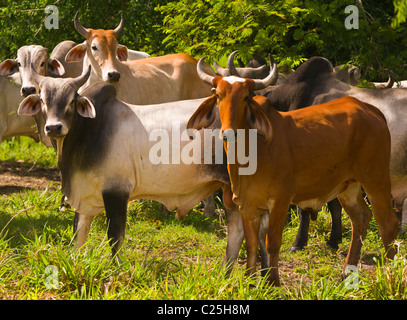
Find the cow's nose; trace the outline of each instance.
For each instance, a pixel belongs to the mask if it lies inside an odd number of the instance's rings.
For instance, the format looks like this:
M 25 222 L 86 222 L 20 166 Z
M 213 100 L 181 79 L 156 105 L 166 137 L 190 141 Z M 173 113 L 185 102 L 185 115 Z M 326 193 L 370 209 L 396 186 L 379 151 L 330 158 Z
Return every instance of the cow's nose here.
M 47 134 L 48 135 L 53 136 L 57 136 L 61 134 L 62 130 L 62 124 L 54 124 L 52 125 L 47 125 L 45 126 L 45 130 Z
M 34 86 L 31 86 L 27 87 L 22 87 L 21 90 L 22 95 L 26 97 L 31 94 L 35 94 L 36 92 L 36 88 Z
M 222 130 L 221 135 L 222 137 L 225 142 L 233 142 L 235 141 L 237 136 L 237 132 L 236 132 L 232 129 L 227 129 L 223 131 Z
M 113 82 L 118 82 L 120 78 L 120 73 L 115 71 L 111 71 L 113 72 L 108 72 L 108 81 Z

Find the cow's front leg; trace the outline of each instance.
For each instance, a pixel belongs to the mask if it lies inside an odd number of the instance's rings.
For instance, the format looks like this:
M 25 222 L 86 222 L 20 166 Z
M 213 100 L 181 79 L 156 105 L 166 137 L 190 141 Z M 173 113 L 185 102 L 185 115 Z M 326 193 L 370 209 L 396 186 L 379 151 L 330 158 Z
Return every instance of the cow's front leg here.
M 108 229 L 108 236 L 110 244 L 112 247 L 112 252 L 113 258 L 118 253 L 119 253 L 124 239 L 127 211 L 127 206 L 129 198 L 129 194 L 126 192 L 122 192 L 117 190 L 113 191 L 109 190 L 102 193 L 103 198 L 107 217 Z
M 267 247 L 269 255 L 269 261 L 270 269 L 268 277 L 269 277 L 269 282 L 275 286 L 280 286 L 278 267 L 279 254 L 282 242 L 282 236 L 286 218 L 287 211 L 289 207 L 290 203 L 290 199 L 285 199 L 281 196 L 274 199 L 272 199 L 268 202 L 269 212 L 269 224 L 267 240 Z
M 242 220 L 244 229 L 244 233 L 246 241 L 247 262 L 246 273 L 248 276 L 256 272 L 257 255 L 257 251 L 259 244 L 260 217 L 259 216 L 252 218 L 247 218 L 247 213 L 242 211 Z M 255 210 L 248 210 L 249 213 Z
M 232 270 L 234 263 L 238 257 L 240 250 L 243 242 L 244 236 L 243 226 L 240 212 L 236 205 L 233 210 L 225 209 L 226 216 L 227 230 L 227 241 L 226 254 L 224 258 L 224 264 L 226 264 L 227 272 L 229 275 Z
M 85 215 L 75 211 L 74 224 L 73 231 L 74 233 L 75 243 L 78 248 L 82 247 L 86 241 L 91 225 L 93 220 L 93 216 Z

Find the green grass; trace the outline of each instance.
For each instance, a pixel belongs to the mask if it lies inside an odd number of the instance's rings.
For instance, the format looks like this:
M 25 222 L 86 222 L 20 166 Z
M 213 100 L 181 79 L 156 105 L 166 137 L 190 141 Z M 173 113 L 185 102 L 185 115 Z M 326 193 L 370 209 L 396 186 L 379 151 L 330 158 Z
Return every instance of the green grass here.
M 181 222 L 174 219 L 174 213 L 167 217 L 163 215 L 158 204 L 151 201 L 134 201 L 129 206 L 122 264 L 112 259 L 106 235 L 106 221 L 104 212 L 94 220 L 86 245 L 79 251 L 72 243 L 73 212 L 58 210 L 61 194 L 56 183 L 50 183 L 46 189 L 25 189 L 15 193 L 8 193 L 0 195 L 0 299 L 220 299 L 234 300 L 243 299 L 319 299 L 407 299 L 407 264 L 405 260 L 404 240 L 400 237 L 400 251 L 397 259 L 384 265 L 382 255 L 383 249 L 374 219 L 371 223 L 362 251 L 362 268 L 359 274 L 359 286 L 355 289 L 348 289 L 340 278 L 351 235 L 350 223 L 344 214 L 343 223 L 343 242 L 337 251 L 327 249 L 325 244 L 331 228 L 330 216 L 323 210 L 316 221 L 311 222 L 309 244 L 304 250 L 292 254 L 288 249 L 294 240 L 299 224 L 298 216 L 294 213 L 290 224 L 286 225 L 280 259 L 281 288 L 270 288 L 265 280 L 256 274 L 247 279 L 244 273 L 246 253 L 242 247 L 239 260 L 229 278 L 221 262 L 226 248 L 226 233 L 222 207 L 217 209 L 220 216 L 214 219 L 204 218 L 198 206 Z M 12 150 L 12 160 L 23 160 L 31 165 L 54 166 L 55 156 L 41 145 L 22 138 L 2 143 L 0 154 L 2 160 L 11 161 L 5 153 Z M 28 150 L 35 155 L 33 161 L 27 154 Z M 57 270 L 57 278 L 50 270 Z

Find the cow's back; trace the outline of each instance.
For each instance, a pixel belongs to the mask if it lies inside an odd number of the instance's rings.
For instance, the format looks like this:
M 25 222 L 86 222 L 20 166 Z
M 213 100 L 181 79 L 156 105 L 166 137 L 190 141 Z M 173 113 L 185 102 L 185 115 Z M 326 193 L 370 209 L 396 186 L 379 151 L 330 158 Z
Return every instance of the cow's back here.
M 349 177 L 349 179 L 364 180 L 359 176 L 368 172 L 370 163 L 376 167 L 382 165 L 384 170 L 388 170 L 390 155 L 390 135 L 383 114 L 375 107 L 351 97 L 345 97 L 325 104 L 317 105 L 286 113 L 284 116 L 290 129 L 286 131 L 288 139 L 287 143 L 290 147 L 290 152 L 293 158 L 294 170 L 296 174 L 297 188 L 307 190 L 305 184 L 311 186 L 320 185 L 327 181 L 331 182 L 338 178 L 338 185 L 343 177 Z M 313 172 L 319 172 L 319 175 L 314 175 Z M 374 163 L 370 159 L 375 159 Z
M 128 61 L 124 62 L 132 71 L 136 77 L 139 75 L 140 70 L 144 70 L 144 76 L 148 79 L 148 74 L 149 66 L 158 69 L 164 73 L 172 83 L 172 93 L 176 95 L 176 98 L 171 98 L 167 100 L 159 101 L 162 102 L 191 99 L 201 98 L 211 95 L 210 87 L 199 79 L 196 69 L 198 60 L 185 53 L 177 53 L 168 55 L 132 61 Z M 163 96 L 168 95 L 170 92 L 164 88 L 164 90 L 159 89 Z M 210 74 L 214 74 L 213 70 L 206 64 L 206 68 Z

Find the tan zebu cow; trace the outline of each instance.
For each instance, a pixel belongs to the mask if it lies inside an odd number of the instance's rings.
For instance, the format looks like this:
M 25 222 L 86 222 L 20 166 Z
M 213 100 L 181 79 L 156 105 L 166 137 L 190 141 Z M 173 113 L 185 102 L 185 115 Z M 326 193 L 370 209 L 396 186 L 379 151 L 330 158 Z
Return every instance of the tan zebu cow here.
M 196 71 L 197 59 L 183 53 L 138 60 L 127 61 L 128 52 L 126 46 L 118 46 L 118 38 L 123 30 L 124 25 L 123 16 L 118 27 L 114 30 L 90 29 L 85 28 L 78 22 L 78 13 L 76 13 L 74 20 L 76 30 L 86 38 L 85 42 L 76 46 L 69 51 L 66 57 L 66 62 L 84 61 L 83 66 L 85 73 L 90 63 L 92 67 L 92 74 L 81 90 L 93 83 L 100 81 L 106 81 L 114 85 L 117 92 L 117 98 L 125 102 L 142 105 L 206 97 L 211 94 L 210 87 L 199 79 Z

